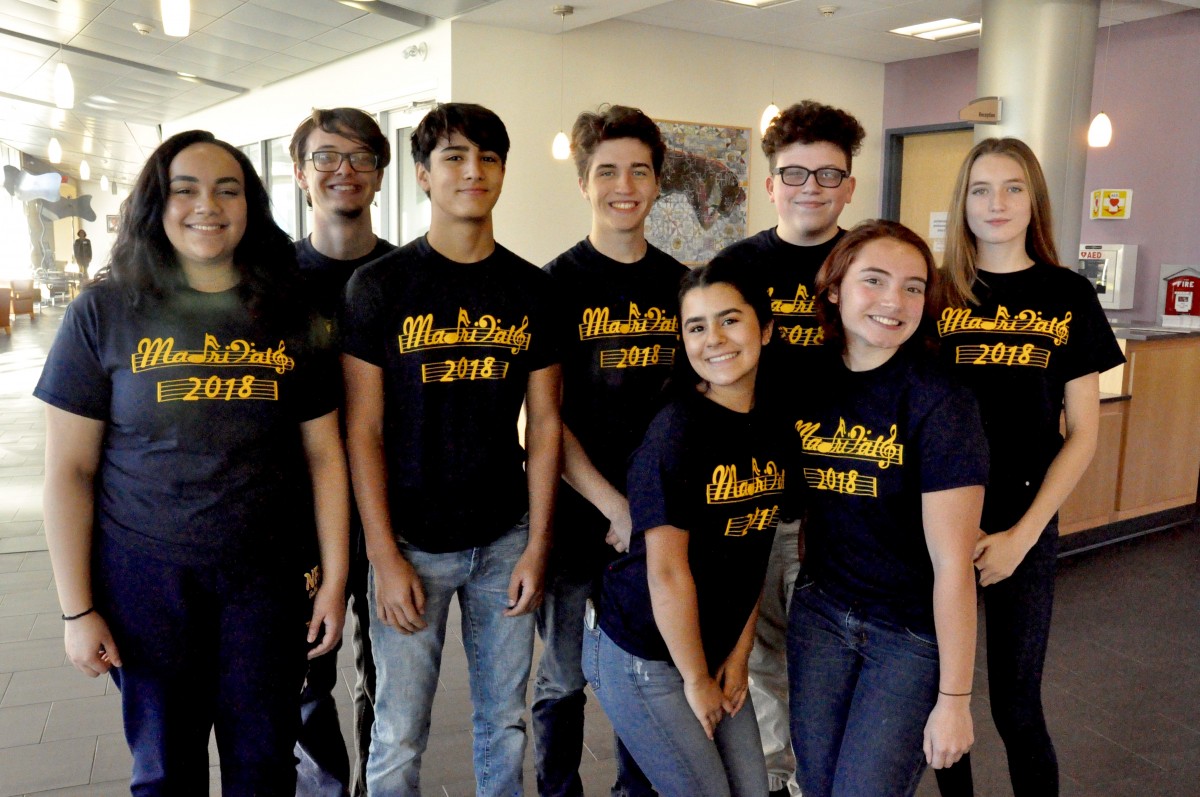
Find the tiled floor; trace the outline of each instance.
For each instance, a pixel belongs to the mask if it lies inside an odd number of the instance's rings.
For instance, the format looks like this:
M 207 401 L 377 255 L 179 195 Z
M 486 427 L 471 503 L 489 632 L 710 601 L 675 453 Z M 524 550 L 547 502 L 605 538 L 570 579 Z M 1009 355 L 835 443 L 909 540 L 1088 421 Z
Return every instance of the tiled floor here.
M 1064 797 L 1134 795 L 1149 797 L 1198 797 L 1200 791 L 1200 531 L 1179 528 L 1062 561 L 1045 689 L 1046 705 L 1062 768 Z M 36 319 L 15 318 L 11 338 L 0 333 L 0 795 L 119 795 L 128 793 L 129 756 L 121 734 L 118 698 L 109 679 L 89 680 L 66 664 L 61 641 L 62 626 L 45 548 L 41 506 L 44 443 L 41 406 L 30 394 L 63 310 L 46 307 Z M 426 794 L 456 797 L 474 793 L 470 765 L 470 711 L 461 641 L 449 639 L 440 690 L 434 705 L 433 730 L 423 772 Z M 989 717 L 983 675 L 977 684 L 976 794 L 985 797 L 1010 796 L 1002 750 Z M 611 731 L 594 700 L 589 701 L 583 783 L 589 796 L 605 795 L 613 773 Z M 337 690 L 344 728 L 349 726 L 349 688 Z M 937 795 L 928 775 L 919 790 L 920 797 Z M 219 793 L 215 766 L 212 793 Z

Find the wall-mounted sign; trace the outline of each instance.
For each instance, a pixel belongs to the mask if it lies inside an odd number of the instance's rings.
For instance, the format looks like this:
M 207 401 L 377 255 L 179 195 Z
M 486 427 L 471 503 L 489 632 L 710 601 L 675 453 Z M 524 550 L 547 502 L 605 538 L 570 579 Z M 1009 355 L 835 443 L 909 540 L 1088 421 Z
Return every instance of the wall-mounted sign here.
M 1091 192 L 1091 205 L 1090 216 L 1091 220 L 1106 219 L 1127 219 L 1131 217 L 1132 189 L 1099 189 Z

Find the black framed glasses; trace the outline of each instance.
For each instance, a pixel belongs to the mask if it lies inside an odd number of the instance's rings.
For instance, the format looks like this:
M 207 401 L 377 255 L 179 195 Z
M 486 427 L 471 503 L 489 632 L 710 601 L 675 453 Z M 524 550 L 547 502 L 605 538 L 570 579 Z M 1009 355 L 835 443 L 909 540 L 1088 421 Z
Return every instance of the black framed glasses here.
M 814 176 L 818 185 L 827 188 L 836 188 L 850 175 L 849 171 L 828 167 L 812 170 L 798 166 L 786 166 L 775 169 L 772 173 L 779 176 L 784 184 L 793 187 L 801 187 L 807 182 L 810 176 Z
M 329 150 L 320 150 L 309 154 L 308 159 L 312 162 L 315 169 L 320 172 L 333 172 L 338 170 L 344 160 L 348 161 L 353 170 L 359 172 L 370 172 L 376 170 L 379 160 L 375 153 L 362 151 L 345 153 Z

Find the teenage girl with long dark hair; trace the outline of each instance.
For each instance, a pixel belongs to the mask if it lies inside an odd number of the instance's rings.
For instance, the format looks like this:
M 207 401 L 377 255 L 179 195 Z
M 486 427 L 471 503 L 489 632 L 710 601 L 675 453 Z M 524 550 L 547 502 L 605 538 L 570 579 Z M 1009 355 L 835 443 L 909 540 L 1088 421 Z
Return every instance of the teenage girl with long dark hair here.
M 150 156 L 125 204 L 110 264 L 68 308 L 34 394 L 47 404 L 45 524 L 71 664 L 92 678 L 110 672 L 120 689 L 126 739 L 134 756 L 131 789 L 134 795 L 208 795 L 208 738 L 215 725 L 224 795 L 291 796 L 296 792 L 295 744 L 305 657 L 329 652 L 340 638 L 345 606 L 348 509 L 347 474 L 336 421 L 341 384 L 333 353 L 321 344 L 293 290 L 298 283 L 293 245 L 272 219 L 268 196 L 244 153 L 204 131 L 189 131 L 169 138 Z

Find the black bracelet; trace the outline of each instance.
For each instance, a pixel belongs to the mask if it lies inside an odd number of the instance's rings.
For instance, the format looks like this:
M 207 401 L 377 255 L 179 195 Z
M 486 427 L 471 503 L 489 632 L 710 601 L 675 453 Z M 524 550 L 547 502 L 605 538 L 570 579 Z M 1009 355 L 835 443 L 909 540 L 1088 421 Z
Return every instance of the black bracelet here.
M 969 691 L 964 693 L 952 693 L 944 691 L 939 689 L 939 694 L 947 696 L 952 696 L 956 697 L 963 696 L 971 696 L 973 692 Z
M 71 621 L 79 619 L 96 611 L 94 607 L 89 607 L 89 608 L 80 613 L 70 616 L 62 615 L 62 619 L 65 621 Z

